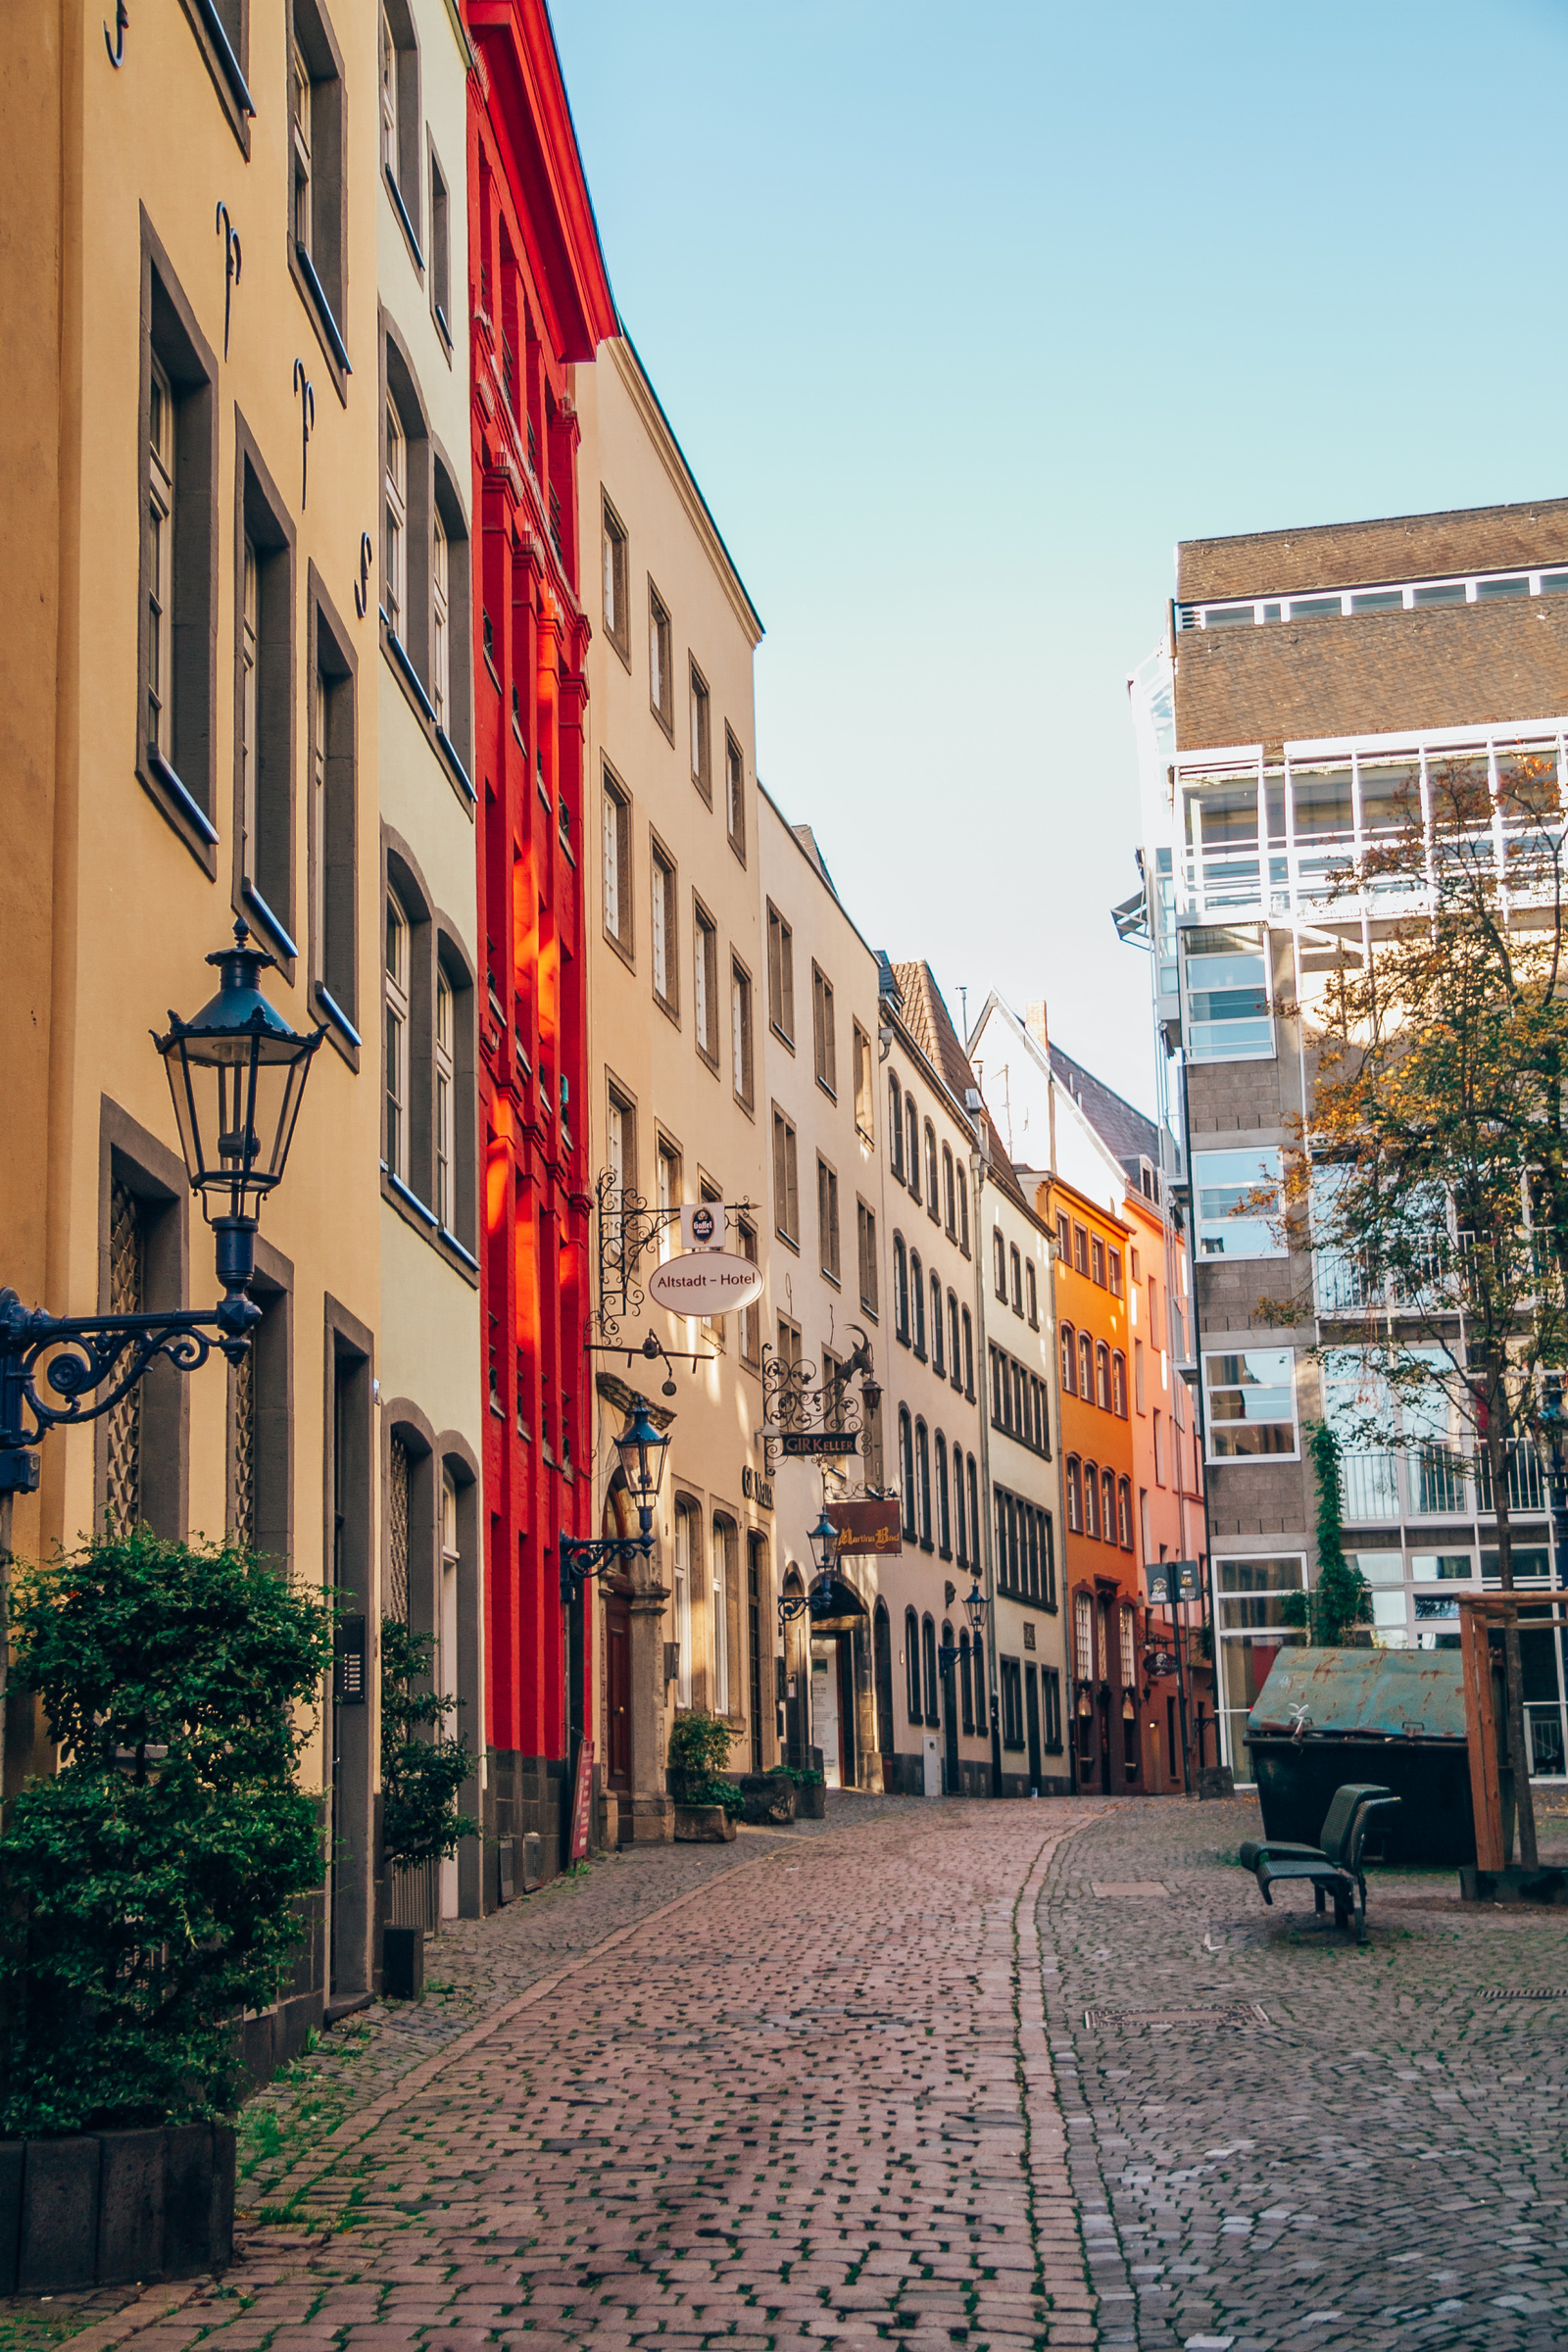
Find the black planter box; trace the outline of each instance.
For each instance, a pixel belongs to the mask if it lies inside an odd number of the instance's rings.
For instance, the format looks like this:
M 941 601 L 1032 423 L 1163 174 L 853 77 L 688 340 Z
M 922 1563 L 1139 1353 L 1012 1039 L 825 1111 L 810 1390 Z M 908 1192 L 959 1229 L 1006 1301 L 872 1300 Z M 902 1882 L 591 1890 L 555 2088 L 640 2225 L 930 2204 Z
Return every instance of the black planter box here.
M 786 1775 L 748 1774 L 740 1777 L 738 1784 L 744 1804 L 743 1818 L 748 1824 L 780 1826 L 794 1821 L 797 1814 L 797 1791 Z
M 203 2275 L 224 2269 L 232 2257 L 236 2136 L 229 2126 L 202 2124 L 0 2143 L 0 2294 L 37 2294 Z

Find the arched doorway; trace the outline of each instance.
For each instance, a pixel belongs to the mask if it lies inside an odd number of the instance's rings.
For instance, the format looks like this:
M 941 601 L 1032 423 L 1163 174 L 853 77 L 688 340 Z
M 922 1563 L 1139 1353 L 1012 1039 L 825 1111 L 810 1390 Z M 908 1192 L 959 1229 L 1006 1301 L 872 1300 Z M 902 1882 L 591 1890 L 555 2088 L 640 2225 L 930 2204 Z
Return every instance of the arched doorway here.
M 821 1750 L 824 1783 L 828 1788 L 849 1788 L 857 1786 L 859 1743 L 856 1702 L 855 1637 L 868 1616 L 863 1599 L 837 1569 L 828 1576 L 816 1578 L 811 1590 L 809 1653 L 813 1743 Z

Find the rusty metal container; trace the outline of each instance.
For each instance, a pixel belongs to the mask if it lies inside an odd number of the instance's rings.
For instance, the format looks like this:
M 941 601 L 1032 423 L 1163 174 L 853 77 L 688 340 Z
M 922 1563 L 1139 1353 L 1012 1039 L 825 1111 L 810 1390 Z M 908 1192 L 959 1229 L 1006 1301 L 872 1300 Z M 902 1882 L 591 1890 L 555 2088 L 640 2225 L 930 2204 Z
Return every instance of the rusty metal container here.
M 1438 1867 L 1473 1865 L 1477 1856 L 1459 1651 L 1295 1648 L 1282 1649 L 1249 1717 L 1248 1739 L 1267 1838 L 1316 1844 L 1335 1789 L 1346 1783 L 1381 1783 L 1403 1800 L 1383 1840 L 1383 1859 L 1392 1864 Z M 1378 1838 L 1374 1834 L 1368 1860 L 1376 1859 Z

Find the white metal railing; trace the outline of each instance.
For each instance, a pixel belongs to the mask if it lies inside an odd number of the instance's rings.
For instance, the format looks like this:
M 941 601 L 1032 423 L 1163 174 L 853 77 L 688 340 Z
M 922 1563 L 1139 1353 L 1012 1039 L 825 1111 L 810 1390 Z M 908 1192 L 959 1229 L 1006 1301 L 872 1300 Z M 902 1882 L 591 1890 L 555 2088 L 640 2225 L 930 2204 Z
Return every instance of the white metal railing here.
M 1399 1451 L 1361 1449 L 1342 1453 L 1340 1485 L 1342 1514 L 1352 1524 L 1387 1524 L 1406 1520 L 1452 1518 L 1473 1513 L 1494 1515 L 1490 1462 L 1485 1454 L 1471 1445 L 1456 1446 L 1429 1444 Z M 1529 1439 L 1510 1443 L 1507 1496 L 1510 1513 L 1537 1512 L 1545 1509 L 1546 1488 L 1542 1462 Z

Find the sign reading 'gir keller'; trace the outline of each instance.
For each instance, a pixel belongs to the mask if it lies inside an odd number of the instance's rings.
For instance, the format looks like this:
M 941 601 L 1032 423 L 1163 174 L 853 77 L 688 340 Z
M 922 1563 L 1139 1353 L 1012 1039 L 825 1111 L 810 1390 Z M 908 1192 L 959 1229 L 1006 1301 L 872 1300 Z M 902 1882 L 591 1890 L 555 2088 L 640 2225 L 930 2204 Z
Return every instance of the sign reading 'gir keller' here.
M 745 1307 L 760 1298 L 763 1286 L 760 1268 L 749 1260 L 721 1250 L 704 1250 L 675 1256 L 654 1269 L 647 1279 L 646 1292 L 650 1302 L 684 1316 L 715 1317 Z

